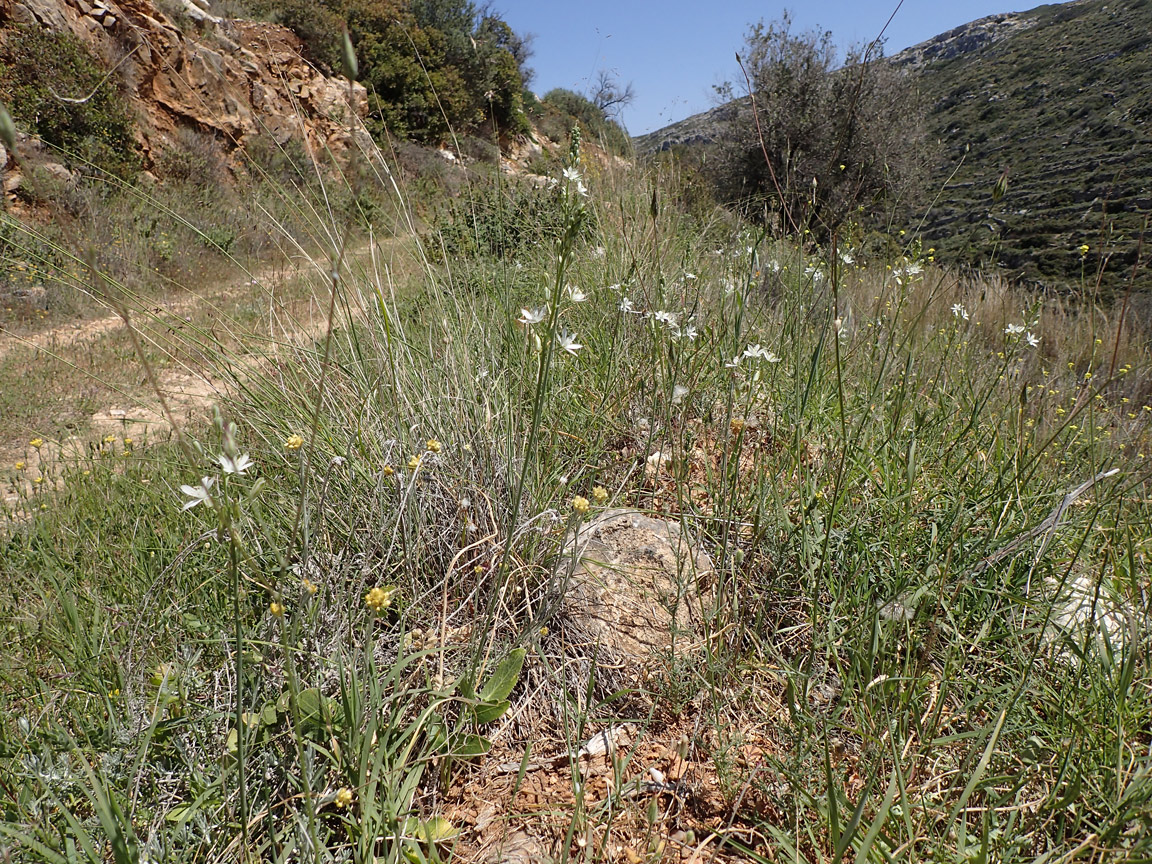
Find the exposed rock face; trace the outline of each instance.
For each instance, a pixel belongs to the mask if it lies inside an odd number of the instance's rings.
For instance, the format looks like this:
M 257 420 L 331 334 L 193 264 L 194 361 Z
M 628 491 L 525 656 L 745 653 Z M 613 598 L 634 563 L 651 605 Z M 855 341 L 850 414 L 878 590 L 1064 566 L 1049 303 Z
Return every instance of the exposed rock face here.
M 367 135 L 359 118 L 367 112 L 366 90 L 357 84 L 350 90 L 345 81 L 324 76 L 301 57 L 302 42 L 288 29 L 274 24 L 219 19 L 208 11 L 204 0 L 184 0 L 185 15 L 196 24 L 182 30 L 150 0 L 0 0 L 0 39 L 6 24 L 38 25 L 56 32 L 72 31 L 116 74 L 112 77 L 125 82 L 139 115 L 140 143 L 147 160 L 153 150 L 164 147 L 181 126 L 215 134 L 230 149 L 258 135 L 269 134 L 279 143 L 297 137 L 316 149 L 327 148 L 338 154 L 356 143 L 366 143 Z
M 712 573 L 712 564 L 707 554 L 694 548 L 677 523 L 656 519 L 633 510 L 620 509 L 603 512 L 583 526 L 569 551 L 579 559 L 565 592 L 565 631 L 617 662 L 642 664 L 651 654 L 671 647 L 674 638 L 689 639 L 699 626 L 700 585 Z

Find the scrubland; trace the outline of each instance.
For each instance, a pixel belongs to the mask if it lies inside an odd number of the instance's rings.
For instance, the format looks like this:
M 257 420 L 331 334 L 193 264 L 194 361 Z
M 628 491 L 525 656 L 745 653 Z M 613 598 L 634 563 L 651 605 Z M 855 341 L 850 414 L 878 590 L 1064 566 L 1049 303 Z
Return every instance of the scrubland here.
M 1 360 L 7 416 L 22 418 L 0 470 L 9 497 L 0 539 L 1 618 L 8 647 L 0 664 L 0 850 L 19 861 L 430 861 L 487 857 L 504 829 L 539 838 L 555 861 L 1140 860 L 1152 856 L 1152 675 L 1148 656 L 1152 383 L 1146 321 L 1091 301 L 1092 273 L 1076 299 L 1031 295 L 995 279 L 941 269 L 910 227 L 863 251 L 846 230 L 831 249 L 771 237 L 721 210 L 683 206 L 686 182 L 669 166 L 631 167 L 574 149 L 545 183 L 477 171 L 453 201 L 425 206 L 378 154 L 317 190 L 280 183 L 282 232 L 224 292 L 196 283 L 177 314 L 136 288 L 137 275 L 73 255 L 69 290 L 118 323 L 82 346 L 10 344 Z M 697 594 L 702 631 L 682 634 L 637 677 L 570 640 L 561 607 L 566 545 L 584 519 L 623 506 L 679 522 L 715 565 Z M 630 730 L 598 786 L 583 776 L 577 750 L 592 734 L 624 724 Z M 73 428 L 50 427 L 44 397 L 85 400 Z M 135 414 L 97 429 L 87 418 L 112 397 Z M 182 402 L 172 376 L 211 382 Z

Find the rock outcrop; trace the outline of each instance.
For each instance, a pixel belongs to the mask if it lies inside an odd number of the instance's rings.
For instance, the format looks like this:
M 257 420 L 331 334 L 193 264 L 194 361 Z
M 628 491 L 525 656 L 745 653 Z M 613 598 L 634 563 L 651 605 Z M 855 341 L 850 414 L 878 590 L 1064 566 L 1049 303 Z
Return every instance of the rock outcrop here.
M 180 0 L 182 27 L 150 0 L 0 0 L 0 39 L 6 27 L 25 24 L 77 35 L 110 70 L 109 87 L 119 84 L 130 97 L 138 117 L 139 143 L 147 165 L 155 151 L 174 145 L 174 135 L 183 127 L 214 135 L 227 149 L 237 148 L 257 136 L 267 135 L 281 144 L 293 137 L 306 142 L 309 147 L 338 155 L 352 146 L 368 142 L 361 118 L 368 109 L 365 89 L 325 75 L 304 60 L 301 40 L 287 28 L 269 23 L 222 19 L 212 14 L 205 0 Z

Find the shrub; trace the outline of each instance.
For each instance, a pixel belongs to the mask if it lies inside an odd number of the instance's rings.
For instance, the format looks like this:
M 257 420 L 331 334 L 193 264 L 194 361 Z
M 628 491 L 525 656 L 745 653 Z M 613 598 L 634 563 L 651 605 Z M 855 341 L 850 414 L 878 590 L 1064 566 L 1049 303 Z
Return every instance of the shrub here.
M 616 122 L 608 118 L 604 110 L 589 99 L 576 92 L 562 88 L 555 88 L 544 95 L 543 102 L 554 107 L 580 122 L 584 129 L 585 137 L 589 137 L 601 144 L 606 151 L 625 157 L 631 152 L 631 142 L 629 137 Z
M 508 259 L 531 246 L 555 242 L 564 231 L 564 211 L 560 188 L 541 188 L 528 183 L 510 183 L 505 179 L 492 177 L 478 180 L 440 211 L 427 241 L 432 258 L 485 256 Z M 596 229 L 590 218 L 584 225 L 585 234 Z
M 113 79 L 105 80 L 107 73 L 83 43 L 70 33 L 57 33 L 30 26 L 17 26 L 8 30 L 0 44 L 0 99 L 7 104 L 15 120 L 50 145 L 122 178 L 128 178 L 138 170 L 140 162 L 135 142 L 135 127 Z
M 742 100 L 727 120 L 713 174 L 720 198 L 738 206 L 746 215 L 766 216 L 784 231 L 810 230 L 818 236 L 828 236 L 855 213 L 879 210 L 885 203 L 915 191 L 924 172 L 927 151 L 921 116 L 910 85 L 903 75 L 859 46 L 849 49 L 845 66 L 837 69 L 837 53 L 830 32 L 793 33 L 787 14 L 780 21 L 752 26 L 747 36 L 743 64 L 751 83 L 754 100 Z M 721 95 L 732 98 L 734 88 L 729 83 L 720 88 Z
M 294 30 L 305 42 L 313 59 L 332 70 L 341 68 L 342 31 L 346 25 L 357 53 L 361 82 L 372 91 L 370 127 L 377 137 L 387 132 L 426 143 L 439 143 L 453 133 L 500 136 L 527 132 L 521 93 L 525 74 L 521 66 L 528 55 L 527 45 L 499 16 L 479 13 L 472 3 L 449 0 L 418 2 L 407 0 L 290 0 L 268 6 L 264 13 Z

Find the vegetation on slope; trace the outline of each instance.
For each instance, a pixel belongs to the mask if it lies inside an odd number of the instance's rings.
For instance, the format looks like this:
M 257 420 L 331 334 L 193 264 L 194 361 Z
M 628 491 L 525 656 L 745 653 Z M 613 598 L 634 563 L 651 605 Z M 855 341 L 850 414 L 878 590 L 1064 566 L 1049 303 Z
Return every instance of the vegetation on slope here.
M 463 0 L 292 0 L 272 3 L 253 2 L 254 10 L 292 28 L 305 40 L 314 59 L 336 72 L 341 69 L 342 31 L 346 25 L 359 60 L 361 82 L 370 89 L 370 125 L 377 136 L 387 130 L 390 134 L 426 143 L 442 143 L 451 133 L 496 138 L 528 132 L 522 95 L 527 75 L 528 44 L 496 13 Z
M 341 250 L 314 260 L 317 319 L 299 342 L 279 327 L 251 335 L 244 355 L 211 348 L 236 321 L 218 319 L 168 336 L 229 389 L 216 424 L 181 428 L 183 440 L 106 441 L 24 489 L 2 537 L 0 620 L 10 646 L 0 667 L 0 848 L 22 861 L 471 861 L 505 826 L 544 837 L 558 859 L 656 861 L 697 853 L 723 860 L 1076 860 L 1138 861 L 1152 855 L 1152 669 L 1148 660 L 1152 363 L 1128 322 L 936 269 L 915 239 L 891 237 L 886 256 L 868 263 L 856 248 L 835 256 L 774 241 L 721 211 L 696 220 L 677 208 L 677 175 L 603 166 L 574 151 L 551 187 L 516 189 L 549 237 L 507 224 L 510 208 L 465 205 L 453 210 L 458 252 L 435 264 L 418 244 L 381 241 L 358 253 L 339 214 L 313 217 L 314 247 Z M 602 507 L 631 506 L 679 521 L 713 556 L 714 580 L 700 586 L 702 634 L 683 634 L 638 684 L 577 643 L 559 612 L 571 534 Z M 579 745 L 624 720 L 636 731 L 594 784 Z M 298 218 L 327 213 L 317 196 L 284 186 Z M 383 171 L 354 181 L 397 191 Z M 486 237 L 519 237 L 515 257 Z M 401 223 L 413 202 L 390 198 Z
M 947 260 L 1001 267 L 1011 275 L 1039 285 L 1077 285 L 1082 270 L 1078 246 L 1089 244 L 1088 271 L 1101 268 L 1102 287 L 1111 294 L 1127 281 L 1133 269 L 1145 217 L 1152 209 L 1148 153 L 1152 148 L 1152 118 L 1147 97 L 1152 81 L 1152 5 L 1144 0 L 1081 0 L 1073 3 L 1041 6 L 1021 16 L 1033 23 L 979 49 L 929 61 L 917 74 L 921 94 L 929 105 L 928 124 L 944 146 L 934 177 L 940 192 L 924 224 L 925 235 Z M 1007 189 L 998 201 L 992 193 L 1001 174 L 1006 175 Z
M 19 25 L 9 29 L 0 40 L 0 103 L 8 106 L 16 123 L 51 146 L 70 153 L 89 172 L 101 169 L 120 177 L 129 177 L 141 167 L 134 139 L 134 121 L 125 109 L 116 86 L 104 86 L 108 73 L 82 42 L 70 34 L 51 33 L 33 25 Z
M 925 197 L 901 202 L 896 219 L 922 227 L 923 238 L 950 265 L 992 268 L 1034 286 L 1079 292 L 1086 281 L 1089 294 L 1120 295 L 1133 274 L 1144 221 L 1152 205 L 1147 153 L 1151 146 L 1146 95 L 1152 84 L 1152 54 L 1147 50 L 1152 30 L 1152 5 L 1142 0 L 1077 0 L 1016 14 L 998 31 L 983 19 L 889 58 L 918 88 L 929 138 L 937 141 Z M 734 116 L 748 113 L 739 99 L 637 139 L 639 153 L 672 149 L 698 162 L 703 149 L 712 160 Z M 904 113 L 893 113 L 877 121 L 891 134 L 920 134 L 907 126 Z

